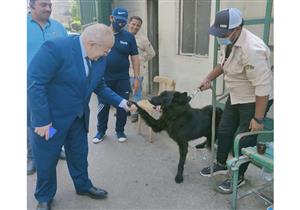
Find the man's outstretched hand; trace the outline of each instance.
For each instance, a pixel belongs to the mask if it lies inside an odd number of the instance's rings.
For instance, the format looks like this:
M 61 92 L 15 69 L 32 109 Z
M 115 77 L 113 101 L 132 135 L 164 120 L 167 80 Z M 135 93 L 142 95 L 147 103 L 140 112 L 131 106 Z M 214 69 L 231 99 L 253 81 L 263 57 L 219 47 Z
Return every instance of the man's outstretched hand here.
M 133 112 L 137 112 L 137 108 L 136 105 L 131 102 L 124 99 L 125 100 L 120 103 L 122 103 L 122 107 L 126 110 L 124 111 L 135 113 Z

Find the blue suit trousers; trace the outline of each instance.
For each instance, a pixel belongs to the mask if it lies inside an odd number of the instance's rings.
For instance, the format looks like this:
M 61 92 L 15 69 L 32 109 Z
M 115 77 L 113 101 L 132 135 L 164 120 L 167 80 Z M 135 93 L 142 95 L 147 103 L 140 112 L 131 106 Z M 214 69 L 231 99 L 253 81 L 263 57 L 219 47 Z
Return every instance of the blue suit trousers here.
M 69 128 L 65 130 L 56 127 L 57 133 L 47 141 L 42 137 L 38 136 L 32 129 L 31 138 L 30 137 L 33 153 L 35 158 L 37 170 L 37 181 L 35 193 L 36 199 L 40 202 L 50 202 L 56 194 L 57 186 L 56 167 L 62 146 L 65 146 L 66 160 L 70 174 L 77 192 L 84 192 L 91 188 L 92 184 L 88 176 L 88 164 L 87 159 L 88 151 L 87 134 L 84 122 L 84 118 L 76 118 L 73 122 Z

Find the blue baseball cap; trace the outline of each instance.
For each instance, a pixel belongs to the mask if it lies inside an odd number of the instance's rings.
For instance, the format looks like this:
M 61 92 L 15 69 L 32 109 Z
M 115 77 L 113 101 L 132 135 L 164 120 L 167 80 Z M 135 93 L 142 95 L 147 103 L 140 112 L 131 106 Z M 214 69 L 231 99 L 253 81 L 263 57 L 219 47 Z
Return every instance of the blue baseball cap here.
M 209 34 L 210 34 L 217 37 L 224 37 L 235 28 L 239 26 L 243 23 L 242 13 L 238 9 L 234 8 L 227 8 L 229 9 L 222 10 L 216 13 L 215 21 L 213 25 L 209 28 Z
M 125 8 L 121 7 L 117 7 L 115 8 L 114 8 L 112 12 L 112 17 L 113 15 L 116 19 L 120 19 L 123 20 L 127 22 L 128 18 L 128 12 Z

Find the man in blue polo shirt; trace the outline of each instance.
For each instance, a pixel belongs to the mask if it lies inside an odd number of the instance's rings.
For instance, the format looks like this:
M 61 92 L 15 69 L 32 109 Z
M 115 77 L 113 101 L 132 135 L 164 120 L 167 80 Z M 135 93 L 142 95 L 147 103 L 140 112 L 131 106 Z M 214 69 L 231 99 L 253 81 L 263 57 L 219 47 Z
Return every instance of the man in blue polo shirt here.
M 112 11 L 112 15 L 110 16 L 111 26 L 114 33 L 115 38 L 115 42 L 107 58 L 107 68 L 104 77 L 106 84 L 115 92 L 123 98 L 128 99 L 130 90 L 131 90 L 129 76 L 129 56 L 131 60 L 133 67 L 135 82 L 134 80 L 133 91 L 137 91 L 139 83 L 138 81 L 140 72 L 140 63 L 139 59 L 137 46 L 136 41 L 133 35 L 129 32 L 124 29 L 124 27 L 127 23 L 128 16 L 128 12 L 125 8 L 121 7 L 117 7 Z M 110 105 L 103 101 L 102 102 L 98 96 L 99 106 L 99 111 L 97 117 L 98 121 L 97 128 L 97 133 L 93 140 L 93 143 L 98 143 L 102 141 L 105 135 L 107 129 L 107 125 L 109 114 Z M 127 137 L 124 132 L 124 128 L 127 120 L 127 113 L 121 108 L 117 108 L 116 121 L 116 125 L 115 129 L 118 141 L 123 142 L 127 140 Z
M 28 67 L 32 59 L 39 49 L 42 44 L 46 41 L 53 38 L 60 37 L 66 37 L 67 33 L 65 29 L 62 24 L 50 18 L 51 13 L 52 11 L 52 7 L 51 0 L 29 0 L 30 11 L 27 16 L 27 67 Z M 27 139 L 27 175 L 33 174 L 36 170 L 34 160 L 30 143 L 28 136 Z M 62 149 L 60 158 L 65 160 L 65 154 Z M 28 122 L 30 121 L 30 117 L 28 112 L 27 119 L 28 127 L 30 126 Z M 29 133 L 31 129 L 27 129 Z

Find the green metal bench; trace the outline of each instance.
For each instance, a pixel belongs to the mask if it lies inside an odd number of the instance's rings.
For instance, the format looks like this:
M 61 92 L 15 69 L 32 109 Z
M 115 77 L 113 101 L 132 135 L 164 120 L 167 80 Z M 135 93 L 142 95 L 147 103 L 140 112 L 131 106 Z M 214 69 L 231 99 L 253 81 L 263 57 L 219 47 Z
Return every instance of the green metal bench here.
M 240 143 L 246 136 L 253 135 L 258 135 L 257 142 L 273 142 L 274 137 L 273 134 L 273 119 L 266 118 L 264 124 L 266 128 L 262 131 L 241 133 L 236 136 L 234 142 L 234 158 L 227 161 L 227 167 L 231 170 L 232 174 L 232 209 L 236 210 L 237 206 L 237 200 L 238 180 L 239 168 L 242 163 L 250 162 L 258 167 L 262 168 L 269 173 L 273 173 L 273 165 L 274 167 L 273 161 L 274 157 L 273 152 L 273 148 L 267 148 L 267 149 L 264 155 L 258 154 L 256 147 L 252 147 L 242 148 L 241 153 L 243 154 L 239 157 L 239 147 Z

